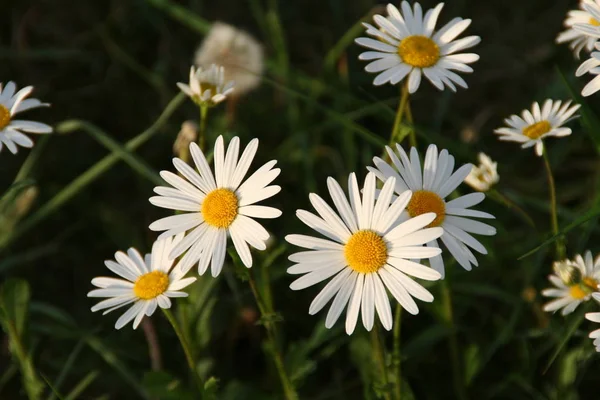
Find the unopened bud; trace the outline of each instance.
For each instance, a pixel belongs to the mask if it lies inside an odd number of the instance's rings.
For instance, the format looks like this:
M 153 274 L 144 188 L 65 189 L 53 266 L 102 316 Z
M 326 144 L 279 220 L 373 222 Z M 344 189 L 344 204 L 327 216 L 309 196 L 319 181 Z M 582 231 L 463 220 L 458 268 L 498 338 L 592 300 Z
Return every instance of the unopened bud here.
M 583 278 L 580 270 L 576 266 L 575 264 L 568 260 L 564 260 L 560 261 L 553 262 L 553 268 L 554 272 L 561 280 L 564 284 L 568 286 L 579 283 Z
M 173 148 L 174 154 L 183 160 L 187 162 L 189 159 L 189 147 L 191 143 L 196 141 L 198 136 L 198 126 L 195 122 L 191 121 L 185 121 L 182 125 L 180 130 L 174 143 Z

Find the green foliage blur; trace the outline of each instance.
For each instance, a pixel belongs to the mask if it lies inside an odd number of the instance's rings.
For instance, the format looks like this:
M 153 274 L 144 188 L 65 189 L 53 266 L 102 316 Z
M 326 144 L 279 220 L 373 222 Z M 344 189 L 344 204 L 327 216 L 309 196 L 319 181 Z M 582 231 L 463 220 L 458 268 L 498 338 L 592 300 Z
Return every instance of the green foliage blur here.
M 266 252 L 253 252 L 257 282 L 270 292 L 275 314 L 261 319 L 250 290 L 228 258 L 219 279 L 203 276 L 189 290 L 191 297 L 174 302 L 174 313 L 189 336 L 208 397 L 237 400 L 283 399 L 263 327 L 267 323 L 277 324 L 286 367 L 302 399 L 378 399 L 389 389 L 375 365 L 368 332 L 360 325 L 349 338 L 339 322 L 331 331 L 324 328 L 324 313 L 309 317 L 308 306 L 320 288 L 291 292 L 285 234 L 307 232 L 294 215 L 297 208 L 309 209 L 309 192 L 325 195 L 328 175 L 342 181 L 355 170 L 360 180 L 388 140 L 398 102 L 399 87 L 373 87 L 353 39 L 364 32 L 357 22 L 383 9 L 376 1 L 310 0 L 132 0 L 126 1 L 4 0 L 0 36 L 0 81 L 35 86 L 33 97 L 52 103 L 52 108 L 30 111 L 27 116 L 56 126 L 57 132 L 14 156 L 4 149 L 0 156 L 0 282 L 0 320 L 0 399 L 195 399 L 182 348 L 166 319 L 159 311 L 134 332 L 129 325 L 117 332 L 113 327 L 118 311 L 104 317 L 89 310 L 95 301 L 86 297 L 92 277 L 109 274 L 102 261 L 132 246 L 146 253 L 157 236 L 146 227 L 167 213 L 148 202 L 160 170 L 172 168 L 173 144 L 183 122 L 199 118 L 196 106 L 179 94 L 175 82 L 186 81 L 195 50 L 213 21 L 223 21 L 247 30 L 265 44 L 268 70 L 259 89 L 240 99 L 234 110 L 226 104 L 212 110 L 208 126 L 208 144 L 219 135 L 240 136 L 243 145 L 256 136 L 261 142 L 253 167 L 275 158 L 283 172 L 276 182 L 284 189 L 268 203 L 283 210 L 282 218 L 264 223 L 275 239 Z M 411 100 L 420 150 L 431 142 L 449 150 L 460 163 L 473 162 L 481 150 L 499 162 L 499 191 L 534 218 L 535 229 L 513 208 L 488 198 L 480 208 L 495 215 L 498 234 L 483 241 L 490 252 L 471 273 L 447 261 L 447 281 L 428 285 L 437 300 L 421 306 L 418 316 L 402 316 L 402 399 L 528 399 L 569 400 L 597 398 L 600 361 L 587 334 L 593 327 L 582 314 L 599 307 L 591 301 L 566 318 L 543 313 L 540 291 L 547 286 L 554 255 L 551 244 L 519 259 L 551 236 L 547 183 L 542 159 L 512 143 L 499 142 L 493 132 L 506 117 L 546 98 L 577 100 L 587 78 L 575 79 L 574 72 L 579 63 L 566 46 L 553 43 L 568 10 L 578 6 L 574 0 L 448 0 L 439 20 L 444 23 L 456 16 L 474 19 L 468 33 L 483 37 L 474 51 L 482 57 L 468 77 L 469 90 L 439 92 L 425 81 Z M 600 169 L 600 101 L 592 95 L 586 102 L 569 138 L 546 141 L 558 188 L 560 228 L 576 223 L 566 235 L 568 257 L 588 249 L 597 254 Z M 34 193 L 25 208 L 15 200 L 28 189 Z M 387 348 L 391 349 L 391 334 L 383 335 Z M 424 9 L 437 3 L 423 0 Z M 472 191 L 463 184 L 461 194 Z

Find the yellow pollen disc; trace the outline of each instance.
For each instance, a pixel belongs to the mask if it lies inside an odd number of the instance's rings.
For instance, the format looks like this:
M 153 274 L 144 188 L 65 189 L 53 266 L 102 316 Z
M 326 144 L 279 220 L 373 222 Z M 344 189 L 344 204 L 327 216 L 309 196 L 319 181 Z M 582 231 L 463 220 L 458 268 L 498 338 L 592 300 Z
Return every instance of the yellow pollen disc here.
M 234 192 L 228 189 L 220 188 L 208 193 L 203 202 L 201 208 L 201 212 L 205 221 L 210 225 L 217 228 L 226 228 L 230 226 L 238 215 L 238 199 Z
M 344 255 L 349 266 L 355 271 L 362 273 L 374 273 L 384 266 L 387 260 L 387 247 L 382 237 L 376 233 L 370 230 L 360 230 L 352 235 L 346 244 L 344 250 Z
M 598 286 L 599 282 L 595 279 L 590 277 L 586 277 L 582 280 L 582 284 L 584 285 L 592 291 L 598 291 Z
M 552 128 L 551 124 L 548 121 L 545 120 L 538 122 L 528 126 L 523 129 L 523 134 L 531 139 L 537 139 L 541 136 L 550 131 Z
M 590 18 L 589 23 L 590 24 L 594 26 L 600 26 L 600 22 L 599 22 L 595 19 L 594 18 Z
M 438 45 L 431 39 L 421 35 L 415 35 L 404 38 L 400 43 L 397 51 L 403 62 L 411 66 L 419 68 L 425 68 L 430 67 L 436 64 L 440 57 L 440 51 Z
M 0 104 L 0 129 L 3 129 L 9 124 L 11 120 L 11 116 L 10 112 L 4 105 Z
M 133 288 L 134 293 L 138 298 L 146 300 L 152 299 L 167 291 L 170 282 L 167 274 L 161 271 L 155 271 L 141 275 L 136 281 Z
M 436 218 L 426 227 L 436 227 L 441 225 L 445 218 L 445 203 L 440 196 L 433 192 L 425 190 L 420 190 L 414 192 L 407 207 L 407 212 L 412 218 L 426 213 L 433 212 L 436 214 Z
M 588 296 L 588 292 L 587 291 L 583 289 L 580 285 L 574 285 L 569 288 L 569 292 L 570 296 L 574 299 L 581 300 Z

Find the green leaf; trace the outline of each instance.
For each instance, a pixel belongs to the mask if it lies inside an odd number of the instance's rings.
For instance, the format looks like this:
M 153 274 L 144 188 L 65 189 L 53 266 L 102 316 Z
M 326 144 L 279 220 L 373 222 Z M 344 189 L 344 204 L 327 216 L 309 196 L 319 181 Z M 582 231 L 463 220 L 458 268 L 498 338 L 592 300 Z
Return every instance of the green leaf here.
M 18 279 L 10 279 L 5 282 L 0 290 L 0 307 L 3 324 L 14 326 L 15 332 L 20 339 L 23 335 L 29 307 L 30 293 L 29 285 L 26 281 Z
M 204 387 L 204 398 L 208 400 L 216 400 L 219 398 L 217 397 L 219 386 L 219 381 L 216 377 L 212 376 L 205 382 Z
M 469 386 L 473 378 L 477 373 L 480 369 L 481 365 L 480 360 L 480 353 L 479 348 L 476 344 L 471 344 L 466 350 L 464 356 L 464 367 L 465 371 L 464 373 L 465 385 Z
M 151 397 L 163 400 L 189 400 L 193 399 L 192 393 L 186 389 L 181 380 L 164 371 L 152 371 L 144 374 L 142 382 L 143 386 Z

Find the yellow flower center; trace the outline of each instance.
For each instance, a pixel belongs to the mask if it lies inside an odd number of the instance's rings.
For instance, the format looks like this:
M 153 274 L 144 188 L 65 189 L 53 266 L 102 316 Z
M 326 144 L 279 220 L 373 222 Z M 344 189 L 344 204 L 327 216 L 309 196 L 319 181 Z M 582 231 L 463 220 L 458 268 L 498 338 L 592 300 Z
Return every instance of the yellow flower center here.
M 593 18 L 590 18 L 589 23 L 590 24 L 594 26 L 600 26 L 600 22 Z
M 537 139 L 552 129 L 551 124 L 546 120 L 541 121 L 528 126 L 523 129 L 523 134 L 531 139 Z
M 445 218 L 445 203 L 439 195 L 433 192 L 425 190 L 420 190 L 414 192 L 407 207 L 408 214 L 412 217 L 416 217 L 425 213 L 434 212 L 437 217 L 426 227 L 436 227 L 441 225 Z
M 574 299 L 581 300 L 585 298 L 588 294 L 589 293 L 580 286 L 582 285 L 574 285 L 569 288 L 569 292 L 570 296 Z
M 133 290 L 135 295 L 140 299 L 147 300 L 155 298 L 166 291 L 169 286 L 169 278 L 167 274 L 161 271 L 155 271 L 141 275 L 135 282 Z
M 404 38 L 400 43 L 397 51 L 403 62 L 411 66 L 419 68 L 425 68 L 430 67 L 436 64 L 440 57 L 440 51 L 438 45 L 430 38 L 420 35 L 415 35 Z
M 3 129 L 10 123 L 11 119 L 11 115 L 9 110 L 4 105 L 0 104 L 0 129 Z
M 598 291 L 598 286 L 599 282 L 595 279 L 590 277 L 586 277 L 582 280 L 582 284 L 584 285 L 592 291 Z
M 217 228 L 226 228 L 230 226 L 238 215 L 238 199 L 234 192 L 228 189 L 221 188 L 212 191 L 208 193 L 203 202 L 201 208 L 201 212 L 205 221 L 210 225 Z
M 352 235 L 346 244 L 344 250 L 344 255 L 349 266 L 355 271 L 362 273 L 373 273 L 377 271 L 385 265 L 388 256 L 387 251 L 387 247 L 382 237 L 373 231 L 369 230 L 360 230 Z

